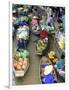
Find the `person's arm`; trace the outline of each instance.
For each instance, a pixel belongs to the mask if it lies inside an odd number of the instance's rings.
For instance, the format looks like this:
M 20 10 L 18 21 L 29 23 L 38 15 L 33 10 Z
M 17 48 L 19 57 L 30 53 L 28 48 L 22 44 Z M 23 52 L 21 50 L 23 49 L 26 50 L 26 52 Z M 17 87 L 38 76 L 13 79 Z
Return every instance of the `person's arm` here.
M 61 70 L 63 69 L 58 69 L 56 64 L 55 66 L 54 64 L 54 66 L 59 74 L 60 76 L 65 77 L 65 71 Z
M 61 77 L 62 76 L 64 79 L 65 75 L 65 71 L 64 71 L 61 69 L 57 69 L 57 71 Z

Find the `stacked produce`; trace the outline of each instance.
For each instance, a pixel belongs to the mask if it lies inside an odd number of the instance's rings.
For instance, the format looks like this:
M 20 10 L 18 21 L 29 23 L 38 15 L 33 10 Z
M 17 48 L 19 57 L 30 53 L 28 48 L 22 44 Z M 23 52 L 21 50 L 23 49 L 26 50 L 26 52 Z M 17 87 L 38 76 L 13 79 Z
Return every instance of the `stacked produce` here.
M 21 38 L 25 40 L 28 40 L 29 38 L 29 27 L 26 25 L 22 26 L 21 25 L 18 29 L 17 34 L 17 38 Z
M 41 53 L 42 55 L 43 50 L 45 50 L 47 46 L 47 43 L 45 39 L 40 39 L 37 44 L 36 47 L 36 49 L 37 53 Z
M 16 58 L 16 61 L 14 62 L 14 66 L 16 70 L 25 70 L 28 65 L 28 58 L 23 58 L 25 59 L 21 58 Z
M 29 52 L 27 50 L 21 51 L 23 52 L 19 51 L 21 52 L 17 51 L 15 56 L 17 57 L 15 58 L 20 58 L 20 57 L 24 58 L 28 58 L 29 56 Z
M 25 73 L 29 66 L 29 52 L 26 50 L 25 50 L 22 52 L 17 51 L 16 53 L 14 62 L 15 74 L 16 77 L 24 76 Z
M 13 18 L 13 23 L 12 21 L 13 25 L 14 28 L 12 29 L 15 30 L 16 36 L 15 40 L 16 38 L 16 51 L 14 63 L 14 67 L 15 75 L 16 77 L 20 77 L 24 76 L 25 73 L 28 68 L 29 64 L 29 52 L 25 49 L 27 49 L 27 45 L 29 40 L 30 32 L 30 23 L 29 22 L 32 17 L 32 14 L 30 12 L 30 7 L 29 6 L 17 5 L 16 6 L 14 5 L 12 13 L 13 17 L 12 20 Z

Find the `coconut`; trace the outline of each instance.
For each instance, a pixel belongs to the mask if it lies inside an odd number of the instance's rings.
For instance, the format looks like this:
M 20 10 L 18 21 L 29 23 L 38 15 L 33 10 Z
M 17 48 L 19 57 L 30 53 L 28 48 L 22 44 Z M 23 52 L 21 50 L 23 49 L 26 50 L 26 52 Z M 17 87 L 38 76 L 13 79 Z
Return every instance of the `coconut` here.
M 21 65 L 17 64 L 17 65 L 16 69 L 19 70 L 21 70 Z
M 19 61 L 22 62 L 23 60 L 23 58 L 19 58 Z
M 27 61 L 25 59 L 23 62 L 23 65 L 27 66 Z
M 22 69 L 26 69 L 26 66 L 24 65 L 23 64 Z
M 18 63 L 21 67 L 23 64 L 22 62 L 18 62 Z
M 28 61 L 29 59 L 28 58 L 24 58 L 24 61 Z

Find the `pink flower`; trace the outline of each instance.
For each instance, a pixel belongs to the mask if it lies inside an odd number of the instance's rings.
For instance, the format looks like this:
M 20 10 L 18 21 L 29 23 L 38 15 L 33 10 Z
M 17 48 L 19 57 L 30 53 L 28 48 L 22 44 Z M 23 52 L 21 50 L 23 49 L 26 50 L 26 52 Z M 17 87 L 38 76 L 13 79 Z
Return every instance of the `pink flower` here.
M 38 24 L 38 20 L 36 19 L 32 19 L 31 24 L 32 25 Z

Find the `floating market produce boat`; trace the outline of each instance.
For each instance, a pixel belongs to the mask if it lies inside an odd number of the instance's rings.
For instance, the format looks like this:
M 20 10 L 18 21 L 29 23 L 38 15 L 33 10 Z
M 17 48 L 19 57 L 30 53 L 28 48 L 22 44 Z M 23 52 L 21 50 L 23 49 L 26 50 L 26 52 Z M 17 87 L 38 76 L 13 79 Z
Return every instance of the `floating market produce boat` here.
M 20 52 L 18 51 L 16 51 L 15 57 L 13 65 L 14 65 L 14 73 L 15 77 L 23 77 L 27 71 L 29 67 L 29 52 L 26 50 Z
M 45 56 L 43 56 L 40 61 L 40 79 L 42 83 L 42 84 L 46 84 L 55 83 L 57 82 L 57 77 L 56 72 L 50 60 Z

